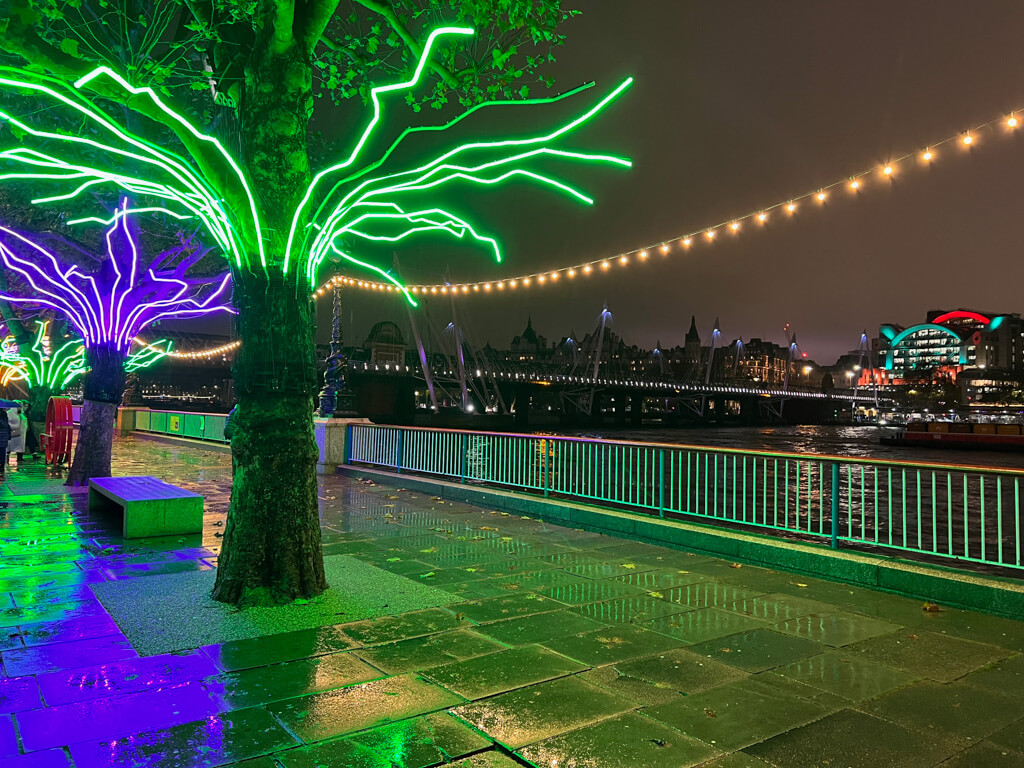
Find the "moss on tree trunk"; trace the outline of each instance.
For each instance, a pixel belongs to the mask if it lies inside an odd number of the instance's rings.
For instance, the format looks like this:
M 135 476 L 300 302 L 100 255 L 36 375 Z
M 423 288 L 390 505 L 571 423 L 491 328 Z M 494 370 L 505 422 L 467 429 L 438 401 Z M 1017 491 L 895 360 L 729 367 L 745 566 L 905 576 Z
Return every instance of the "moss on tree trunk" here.
M 124 357 L 117 349 L 107 346 L 87 348 L 86 363 L 89 369 L 83 378 L 84 401 L 81 413 L 78 440 L 75 447 L 72 465 L 65 484 L 71 486 L 86 485 L 91 477 L 109 477 L 111 473 L 111 457 L 114 423 L 125 386 Z
M 231 421 L 234 477 L 231 500 L 213 595 L 214 599 L 239 605 L 283 603 L 319 594 L 327 587 L 323 565 L 315 467 L 317 451 L 313 435 L 313 396 L 316 390 L 313 305 L 307 289 L 293 279 L 257 277 L 250 273 L 236 279 L 237 331 L 242 343 L 234 367 L 238 403 Z

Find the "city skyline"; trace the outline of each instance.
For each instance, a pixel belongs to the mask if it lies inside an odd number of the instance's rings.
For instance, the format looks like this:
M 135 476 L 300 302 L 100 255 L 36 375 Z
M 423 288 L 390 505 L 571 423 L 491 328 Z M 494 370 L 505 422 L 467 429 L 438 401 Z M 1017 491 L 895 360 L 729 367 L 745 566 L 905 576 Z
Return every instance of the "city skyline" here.
M 478 205 L 505 246 L 507 262 L 496 267 L 477 251 L 448 248 L 398 252 L 405 280 L 439 282 L 448 267 L 454 280 L 489 280 L 601 258 L 723 222 L 874 166 L 1005 114 L 1024 102 L 1024 68 L 1014 55 L 1014 31 L 1024 19 L 1024 9 L 1012 2 L 990 2 L 972 14 L 953 4 L 863 4 L 851 9 L 799 1 L 782 8 L 757 4 L 689 6 L 652 0 L 644 16 L 604 0 L 595 0 L 564 28 L 567 38 L 553 69 L 559 92 L 593 78 L 602 88 L 629 74 L 637 79 L 630 94 L 578 139 L 586 148 L 607 147 L 634 160 L 634 168 L 621 174 L 580 176 L 598 202 L 585 210 L 519 186 L 465 202 L 467 209 Z M 873 334 L 881 322 L 911 323 L 931 309 L 968 306 L 1018 312 L 1012 280 L 993 281 L 988 274 L 1011 274 L 1016 262 L 1013 244 L 1022 234 L 1017 209 L 1023 201 L 1013 172 L 1021 158 L 1019 137 L 993 130 L 969 146 L 943 147 L 928 168 L 917 162 L 902 163 L 891 178 L 869 178 L 857 194 L 832 194 L 823 206 L 806 204 L 791 217 L 776 216 L 760 231 L 725 232 L 712 246 L 652 254 L 649 263 L 505 297 L 468 297 L 463 311 L 478 316 L 485 337 L 508 316 L 528 315 L 543 329 L 582 324 L 607 302 L 621 324 L 620 333 L 646 346 L 684 334 L 692 313 L 703 333 L 717 315 L 728 338 L 758 336 L 781 344 L 787 322 L 810 357 L 826 362 L 855 347 L 863 329 Z M 346 292 L 347 306 L 376 317 L 374 309 L 390 300 L 354 289 Z

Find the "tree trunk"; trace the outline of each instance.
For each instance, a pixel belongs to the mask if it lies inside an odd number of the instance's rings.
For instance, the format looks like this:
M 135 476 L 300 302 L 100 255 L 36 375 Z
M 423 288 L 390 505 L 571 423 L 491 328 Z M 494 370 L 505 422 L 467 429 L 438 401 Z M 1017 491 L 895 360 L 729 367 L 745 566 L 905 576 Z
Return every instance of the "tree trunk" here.
M 78 441 L 75 447 L 73 461 L 65 484 L 69 486 L 86 485 L 91 477 L 109 477 L 111 473 L 111 457 L 114 423 L 125 386 L 124 355 L 114 347 L 100 346 L 86 349 L 86 363 L 89 369 L 83 378 L 84 402 L 81 414 Z
M 231 419 L 234 480 L 213 599 L 238 605 L 278 604 L 319 594 L 327 587 L 323 565 L 315 467 L 317 451 L 313 435 L 313 400 L 317 387 L 314 354 L 314 317 L 308 288 L 301 277 L 272 276 L 270 280 L 249 272 L 236 276 L 234 287 L 238 337 L 242 342 L 233 368 L 238 402 Z

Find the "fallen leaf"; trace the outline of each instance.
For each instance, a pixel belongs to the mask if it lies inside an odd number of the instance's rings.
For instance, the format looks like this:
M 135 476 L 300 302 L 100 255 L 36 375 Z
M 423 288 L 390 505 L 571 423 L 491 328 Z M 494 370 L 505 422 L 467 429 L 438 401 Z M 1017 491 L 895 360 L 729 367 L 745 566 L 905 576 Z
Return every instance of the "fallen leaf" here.
M 651 591 L 650 596 L 655 598 L 659 598 L 659 599 L 664 597 L 663 593 L 659 592 L 652 592 Z
M 808 584 L 802 583 L 798 583 L 794 582 L 793 585 L 798 586 L 796 587 L 804 588 L 808 587 Z
M 621 564 L 621 567 L 628 569 L 636 569 L 637 565 L 630 563 L 623 563 L 625 564 Z
M 389 558 L 388 557 L 387 562 L 396 562 L 401 561 L 402 558 L 396 557 L 392 557 L 394 558 Z
M 731 568 L 737 569 L 742 568 L 742 564 L 738 563 L 733 563 L 728 566 Z
M 717 713 L 711 709 L 705 708 L 704 712 L 707 717 L 712 719 L 717 718 Z
M 422 574 L 421 573 L 420 578 L 426 578 L 435 576 L 435 572 L 427 572 L 429 573 Z
M 927 612 L 939 612 L 943 610 L 938 604 L 931 602 L 925 602 L 922 606 L 922 611 Z

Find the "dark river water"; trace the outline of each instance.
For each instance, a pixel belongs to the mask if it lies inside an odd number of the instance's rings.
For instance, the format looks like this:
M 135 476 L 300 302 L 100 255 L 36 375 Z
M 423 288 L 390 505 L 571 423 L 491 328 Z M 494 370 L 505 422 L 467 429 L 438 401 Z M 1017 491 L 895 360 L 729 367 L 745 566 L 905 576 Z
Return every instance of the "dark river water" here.
M 583 435 L 611 439 L 793 453 L 827 454 L 863 458 L 874 458 L 898 461 L 1012 468 L 1024 469 L 1024 452 L 913 448 L 881 445 L 879 439 L 882 428 L 866 426 L 827 426 L 812 426 L 683 428 L 609 429 L 562 433 L 569 435 Z

